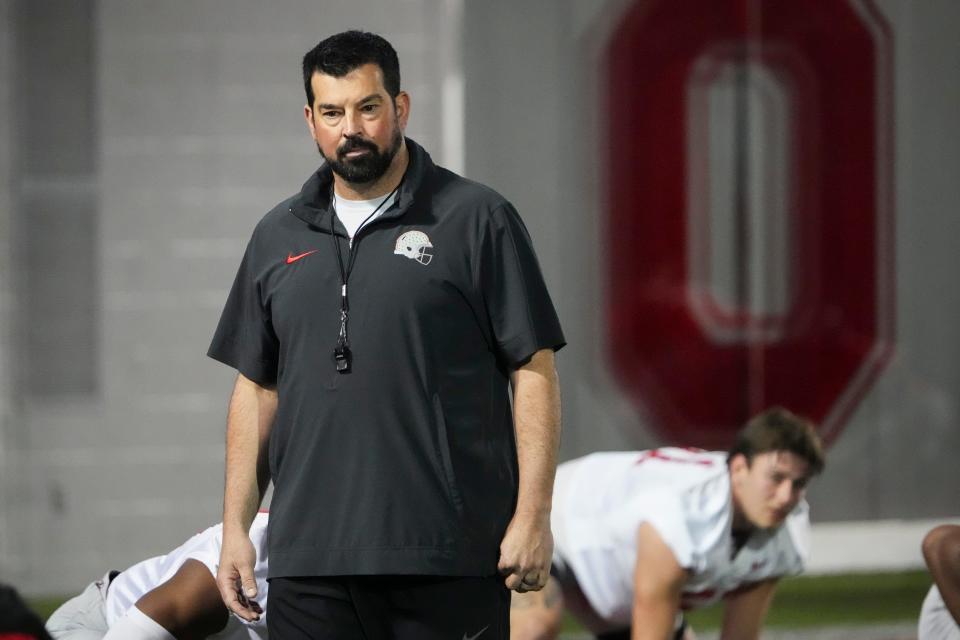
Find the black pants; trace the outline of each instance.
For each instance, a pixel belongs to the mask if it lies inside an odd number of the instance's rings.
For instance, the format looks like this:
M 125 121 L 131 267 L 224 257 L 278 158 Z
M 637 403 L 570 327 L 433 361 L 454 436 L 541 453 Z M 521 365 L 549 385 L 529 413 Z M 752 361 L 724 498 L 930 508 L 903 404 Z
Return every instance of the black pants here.
M 270 580 L 266 618 L 270 638 L 276 640 L 484 640 L 509 640 L 509 616 L 510 594 L 500 577 L 358 576 L 354 577 L 275 578 Z

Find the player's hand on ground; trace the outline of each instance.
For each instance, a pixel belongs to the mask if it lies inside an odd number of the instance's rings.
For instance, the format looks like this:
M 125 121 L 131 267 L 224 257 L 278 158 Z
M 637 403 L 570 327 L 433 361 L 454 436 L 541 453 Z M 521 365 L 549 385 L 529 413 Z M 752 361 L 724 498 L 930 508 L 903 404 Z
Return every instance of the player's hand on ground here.
M 505 586 L 509 589 L 522 593 L 542 589 L 548 580 L 553 550 L 553 539 L 550 527 L 549 513 L 527 516 L 516 513 L 508 526 L 500 547 L 499 572 L 505 576 Z
M 254 571 L 256 559 L 256 551 L 248 536 L 241 533 L 229 536 L 225 531 L 216 581 L 222 599 L 228 609 L 243 619 L 249 621 L 258 621 L 263 610 L 255 599 L 258 595 Z

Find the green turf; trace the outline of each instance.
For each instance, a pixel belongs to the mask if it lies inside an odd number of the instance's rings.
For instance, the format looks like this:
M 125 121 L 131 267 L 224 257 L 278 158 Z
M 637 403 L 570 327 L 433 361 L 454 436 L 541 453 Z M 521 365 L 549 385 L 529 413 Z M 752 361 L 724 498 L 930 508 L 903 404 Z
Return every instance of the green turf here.
M 831 576 L 803 576 L 783 580 L 779 587 L 766 622 L 767 626 L 786 628 L 804 628 L 817 626 L 850 625 L 908 621 L 917 619 L 922 601 L 931 583 L 929 575 L 923 570 L 897 573 L 851 574 Z M 694 629 L 714 629 L 720 627 L 723 611 L 722 603 L 711 607 L 687 613 L 687 617 Z M 564 631 L 578 631 L 579 625 L 568 616 L 564 625 Z

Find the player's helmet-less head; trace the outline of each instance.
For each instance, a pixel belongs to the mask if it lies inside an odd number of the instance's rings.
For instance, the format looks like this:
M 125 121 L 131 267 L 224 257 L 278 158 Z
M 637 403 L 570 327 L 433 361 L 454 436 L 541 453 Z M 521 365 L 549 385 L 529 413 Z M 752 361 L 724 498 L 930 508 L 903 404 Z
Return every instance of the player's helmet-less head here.
M 408 231 L 400 236 L 396 243 L 394 253 L 396 255 L 402 255 L 406 257 L 417 261 L 424 265 L 428 265 L 432 261 L 433 254 L 431 250 L 433 246 L 426 234 L 420 231 Z
M 823 446 L 812 421 L 796 415 L 782 407 L 773 407 L 753 417 L 738 434 L 735 442 L 728 453 L 728 462 L 740 453 L 750 462 L 755 456 L 766 452 L 787 451 L 806 461 L 810 466 L 811 475 L 817 475 L 824 469 L 825 461 Z

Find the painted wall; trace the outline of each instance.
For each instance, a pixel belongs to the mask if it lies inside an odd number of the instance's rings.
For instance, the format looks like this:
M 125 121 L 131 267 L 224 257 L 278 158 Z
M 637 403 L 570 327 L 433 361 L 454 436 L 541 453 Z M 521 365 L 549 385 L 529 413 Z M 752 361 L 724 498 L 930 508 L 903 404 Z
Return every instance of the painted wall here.
M 561 11 L 554 2 L 527 2 L 519 9 L 504 0 L 467 5 L 466 23 L 478 27 L 467 32 L 465 48 L 467 171 L 472 177 L 493 184 L 515 201 L 529 224 L 559 305 L 570 345 L 561 355 L 565 421 L 563 456 L 569 458 L 597 449 L 644 448 L 667 440 L 652 429 L 654 416 L 647 405 L 627 397 L 611 373 L 610 350 L 618 347 L 606 334 L 605 310 L 610 275 L 605 269 L 609 249 L 606 201 L 604 91 L 601 60 L 609 35 L 631 2 L 618 0 L 602 3 L 567 2 Z M 960 472 L 949 460 L 960 441 L 960 359 L 960 333 L 954 320 L 960 309 L 960 290 L 953 281 L 959 265 L 954 245 L 960 222 L 949 204 L 960 196 L 956 175 L 960 175 L 960 90 L 953 80 L 960 53 L 953 31 L 960 25 L 960 8 L 952 2 L 913 3 L 876 2 L 893 33 L 893 162 L 896 344 L 892 360 L 856 407 L 831 449 L 828 469 L 811 491 L 814 518 L 819 521 L 956 516 Z M 642 145 L 645 141 L 622 138 L 615 144 Z

